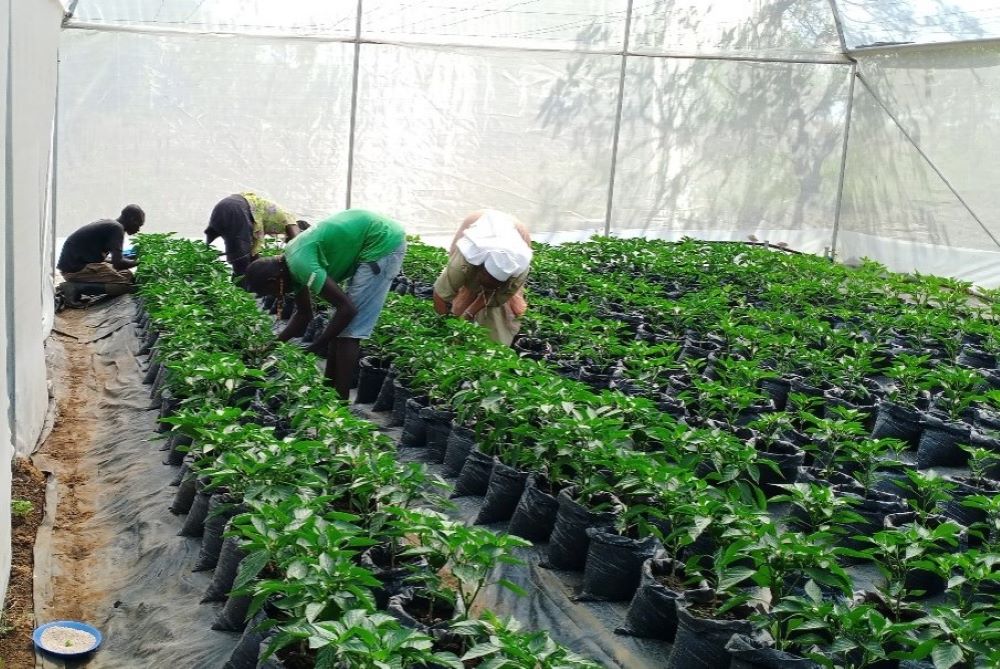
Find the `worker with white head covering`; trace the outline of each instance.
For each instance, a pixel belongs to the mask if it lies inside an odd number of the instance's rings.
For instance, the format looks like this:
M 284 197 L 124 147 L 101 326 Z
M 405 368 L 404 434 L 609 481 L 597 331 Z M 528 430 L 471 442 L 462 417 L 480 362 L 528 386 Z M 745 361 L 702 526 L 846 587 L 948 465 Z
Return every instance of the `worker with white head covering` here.
M 519 319 L 528 308 L 522 293 L 532 258 L 528 229 L 513 216 L 494 210 L 477 211 L 467 217 L 453 239 L 448 263 L 434 285 L 434 301 L 437 312 L 443 315 L 448 313 L 448 302 L 451 302 L 451 313 L 487 327 L 491 339 L 506 346 L 511 344 L 520 327 Z

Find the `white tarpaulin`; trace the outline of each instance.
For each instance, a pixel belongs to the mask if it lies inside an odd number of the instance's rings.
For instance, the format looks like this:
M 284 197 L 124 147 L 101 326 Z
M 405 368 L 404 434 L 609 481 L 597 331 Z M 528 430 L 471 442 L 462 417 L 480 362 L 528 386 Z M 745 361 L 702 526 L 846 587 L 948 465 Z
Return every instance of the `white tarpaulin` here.
M 5 131 L 0 134 L 0 142 L 5 158 L 0 174 L 6 204 L 0 213 L 5 234 L 0 237 L 0 273 L 5 287 L 1 290 L 3 339 L 0 356 L 4 363 L 0 379 L 0 508 L 0 601 L 6 591 L 10 562 L 10 461 L 15 452 L 23 456 L 33 450 L 43 426 L 49 400 L 43 344 L 52 323 L 51 251 L 52 227 L 51 195 L 53 132 L 55 113 L 57 50 L 63 5 L 55 0 L 35 0 L 31 2 L 0 1 L 0 98 L 5 120 Z
M 8 176 L 8 187 L 12 189 L 13 239 L 13 253 L 8 253 L 8 276 L 13 282 L 13 309 L 17 316 L 12 330 L 14 354 L 8 358 L 14 369 L 14 420 L 17 453 L 27 455 L 34 447 L 44 422 L 48 401 L 43 344 L 52 322 L 51 222 L 50 195 L 52 141 L 55 118 L 58 43 L 62 6 L 55 0 L 41 0 L 37 2 L 12 2 L 11 63 L 12 171 Z

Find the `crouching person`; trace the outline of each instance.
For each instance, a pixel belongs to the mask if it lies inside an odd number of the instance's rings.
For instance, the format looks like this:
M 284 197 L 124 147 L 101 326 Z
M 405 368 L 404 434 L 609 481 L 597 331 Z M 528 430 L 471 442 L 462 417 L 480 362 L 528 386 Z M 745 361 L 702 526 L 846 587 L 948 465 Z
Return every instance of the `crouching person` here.
M 520 329 L 520 318 L 528 308 L 523 293 L 533 255 L 530 245 L 530 234 L 522 222 L 507 214 L 492 210 L 486 210 L 473 213 L 467 217 L 453 239 L 448 263 L 434 284 L 434 304 L 438 313 L 444 315 L 450 310 L 452 314 L 477 323 L 485 327 L 493 341 L 509 346 Z
M 124 234 L 134 235 L 141 229 L 146 215 L 138 205 L 130 204 L 125 207 L 117 219 L 104 219 L 86 225 L 73 232 L 64 242 L 57 266 L 65 282 L 59 286 L 65 306 L 82 307 L 79 297 L 84 294 L 115 296 L 135 291 L 134 276 L 130 270 L 136 266 L 136 262 L 123 257 Z
M 258 295 L 283 295 L 290 291 L 295 293 L 296 310 L 279 337 L 282 342 L 302 335 L 313 316 L 312 295 L 321 297 L 335 308 L 334 314 L 323 333 L 316 337 L 308 350 L 328 356 L 324 374 L 342 399 L 347 400 L 360 349 L 360 340 L 369 338 L 376 325 L 392 281 L 399 273 L 406 250 L 405 233 L 401 223 L 367 210 L 351 209 L 332 216 L 295 235 L 279 256 L 257 259 L 247 267 L 243 285 Z

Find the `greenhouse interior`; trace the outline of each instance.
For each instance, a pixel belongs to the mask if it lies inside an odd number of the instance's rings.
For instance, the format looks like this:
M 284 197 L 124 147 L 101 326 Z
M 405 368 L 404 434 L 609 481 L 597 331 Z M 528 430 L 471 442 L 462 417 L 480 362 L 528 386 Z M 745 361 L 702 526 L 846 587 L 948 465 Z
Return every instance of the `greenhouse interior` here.
M 537 669 L 987 669 L 1000 667 L 1000 94 L 1000 1 L 981 0 L 0 0 L 3 221 L 0 422 L 0 669 L 106 668 Z

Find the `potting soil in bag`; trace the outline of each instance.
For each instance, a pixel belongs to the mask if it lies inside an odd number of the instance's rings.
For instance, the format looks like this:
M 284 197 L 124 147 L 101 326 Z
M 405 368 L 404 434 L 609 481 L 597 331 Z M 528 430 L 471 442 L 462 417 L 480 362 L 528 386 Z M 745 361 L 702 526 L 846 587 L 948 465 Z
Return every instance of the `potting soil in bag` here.
M 181 481 L 176 492 L 172 503 L 168 510 L 175 515 L 187 514 L 191 508 L 197 492 L 196 476 L 190 471 Z M 194 459 L 188 456 L 189 462 Z
M 377 412 L 388 411 L 392 409 L 394 402 L 394 375 L 391 371 L 386 374 L 381 387 L 372 407 L 372 410 Z
M 212 493 L 203 491 L 205 484 L 200 478 L 196 484 L 197 491 L 183 526 L 179 533 L 180 536 L 197 537 L 201 537 L 204 532 L 204 523 L 208 513 L 209 504 Z
M 956 363 L 962 366 L 979 369 L 997 369 L 997 361 L 996 356 L 976 347 L 970 346 L 963 346 L 956 359 Z
M 174 478 L 170 483 L 170 487 L 178 487 L 189 474 L 190 470 L 190 464 L 193 458 L 185 456 Z
M 388 423 L 389 427 L 398 427 L 404 424 L 406 412 L 406 403 L 414 395 L 397 379 L 393 379 L 393 403 Z
M 938 466 L 964 466 L 968 460 L 968 454 L 958 446 L 962 444 L 968 444 L 971 436 L 971 426 L 960 422 L 944 421 L 932 416 L 927 416 L 924 420 L 924 428 L 920 438 L 917 453 L 918 468 L 923 469 Z
M 433 407 L 422 408 L 421 414 L 426 428 L 426 445 L 428 461 L 438 463 L 444 460 L 449 437 L 452 429 L 452 423 L 454 415 L 452 412 L 440 410 Z
M 198 559 L 193 571 L 203 571 L 215 568 L 219 558 L 224 538 L 223 534 L 228 521 L 234 516 L 247 511 L 246 507 L 237 504 L 235 499 L 225 494 L 214 494 L 209 503 L 209 511 L 205 521 L 203 537 Z
M 143 343 L 137 354 L 138 355 L 145 355 L 149 353 L 151 348 L 155 345 L 159 336 L 159 332 L 156 330 L 147 331 L 146 335 L 143 339 Z
M 831 487 L 835 494 L 853 497 L 857 502 L 850 510 L 860 516 L 863 520 L 847 525 L 848 533 L 839 539 L 838 544 L 852 549 L 859 550 L 864 548 L 868 545 L 853 537 L 858 536 L 869 536 L 883 529 L 886 515 L 904 512 L 909 510 L 903 500 L 893 495 L 871 490 L 866 493 L 864 489 L 857 485 L 849 486 L 842 484 L 836 484 Z
M 217 631 L 242 632 L 247 625 L 246 619 L 252 599 L 251 595 L 232 595 L 228 597 L 225 605 L 212 625 L 212 629 Z
M 733 634 L 749 634 L 753 627 L 746 620 L 722 620 L 696 617 L 688 609 L 687 603 L 683 598 L 676 601 L 678 626 L 672 651 L 665 669 L 720 669 L 729 666 L 730 660 L 726 645 Z
M 661 578 L 673 573 L 683 574 L 683 564 L 666 558 L 660 559 L 653 558 L 645 561 L 642 566 L 639 586 L 629 606 L 624 625 L 615 631 L 624 635 L 673 641 L 677 627 L 677 617 L 675 601 L 682 596 L 682 591 L 672 589 L 661 582 Z
M 524 491 L 515 509 L 508 527 L 508 533 L 515 535 L 536 543 L 548 542 L 554 526 L 559 506 L 557 498 L 537 488 L 538 477 L 532 473 L 526 480 Z
M 458 497 L 472 495 L 484 495 L 487 490 L 495 460 L 493 456 L 482 453 L 478 448 L 473 448 L 464 464 L 454 487 L 453 497 Z
M 433 611 L 430 607 L 431 601 L 428 597 L 408 592 L 391 597 L 386 608 L 387 613 L 397 619 L 403 627 L 414 629 L 430 634 L 433 630 L 442 630 L 448 628 L 454 615 L 460 611 L 460 599 L 456 599 L 455 605 L 437 597 L 433 602 Z M 424 613 L 433 618 L 433 622 L 424 619 Z
M 172 416 L 181 405 L 180 399 L 173 397 L 169 390 L 162 393 L 156 431 L 160 433 L 167 432 L 172 429 L 171 425 L 163 420 Z
M 795 482 L 798 476 L 799 468 L 803 465 L 805 458 L 805 452 L 789 442 L 778 442 L 766 446 L 762 446 L 759 450 L 759 457 L 772 462 L 777 467 L 778 471 L 776 471 L 765 463 L 760 463 L 758 484 L 768 497 L 786 493 L 783 489 L 776 487 L 780 484 L 790 484 Z
M 482 506 L 475 520 L 475 524 L 485 524 L 509 520 L 522 496 L 528 474 L 513 468 L 509 467 L 498 461 L 493 466 Z
M 400 446 L 405 447 L 424 447 L 426 443 L 426 426 L 420 412 L 423 406 L 419 399 L 415 398 L 410 398 L 406 402 L 402 432 L 400 439 Z
M 141 382 L 146 385 L 150 385 L 154 383 L 157 375 L 159 372 L 161 365 L 158 361 L 152 360 L 149 365 Z
M 643 563 L 652 558 L 662 547 L 658 539 L 651 537 L 637 540 L 626 537 L 600 527 L 592 527 L 585 530 L 590 542 L 585 567 L 583 590 L 578 599 L 582 601 L 594 600 L 603 601 L 627 601 L 632 598 L 639 584 Z
M 278 655 L 278 653 L 274 653 L 264 658 L 274 638 L 277 634 L 276 630 L 271 630 L 264 637 L 261 642 L 258 649 L 258 660 L 257 669 L 287 669 L 287 665 Z
M 158 369 L 150 390 L 150 394 L 153 399 L 154 407 L 158 405 L 161 399 L 161 393 L 164 383 L 164 379 L 167 372 L 167 367 L 164 365 L 160 365 Z
M 905 473 L 906 469 L 905 466 L 895 469 L 888 469 L 877 474 L 873 489 L 877 491 L 897 496 L 905 499 L 910 494 L 908 489 L 909 479 Z
M 388 604 L 390 597 L 407 593 L 412 587 L 406 581 L 412 575 L 428 568 L 428 562 L 422 557 L 415 560 L 411 557 L 405 559 L 401 556 L 397 556 L 398 561 L 395 567 L 390 567 L 389 553 L 387 547 L 379 545 L 368 549 L 360 557 L 360 565 L 371 572 L 381 583 L 381 587 L 373 588 L 373 593 L 377 609 L 384 609 Z
M 610 510 L 594 512 L 579 504 L 573 497 L 576 487 L 563 489 L 558 496 L 559 509 L 548 548 L 547 566 L 554 569 L 573 570 L 583 569 L 587 556 L 590 540 L 586 531 L 589 527 L 607 527 L 613 525 L 621 507 L 615 498 L 609 494 Z
M 246 553 L 240 546 L 240 541 L 235 537 L 225 537 L 215 570 L 213 574 L 213 578 L 202 599 L 203 603 L 210 602 L 223 601 L 227 598 L 236 578 L 240 561 L 246 557 Z
M 170 448 L 166 458 L 164 464 L 171 466 L 177 466 L 182 465 L 184 458 L 190 447 L 193 441 L 189 436 L 176 432 L 171 435 L 170 443 Z
M 955 477 L 951 479 L 956 483 L 956 487 L 951 491 L 952 498 L 942 505 L 941 510 L 943 515 L 954 520 L 965 527 L 972 527 L 987 520 L 986 511 L 966 506 L 962 503 L 967 497 L 980 495 L 990 497 L 997 495 L 1000 490 L 1000 484 L 988 481 L 974 481 L 966 477 Z
M 458 476 L 475 444 L 475 431 L 461 426 L 454 426 L 449 435 L 444 458 L 444 476 Z
M 794 656 L 772 647 L 768 647 L 745 634 L 734 634 L 725 647 L 732 659 L 728 669 L 819 669 L 820 666 L 811 660 Z
M 381 360 L 371 357 L 364 357 L 359 364 L 359 377 L 357 390 L 355 398 L 355 403 L 368 404 L 375 402 L 387 374 L 387 369 L 380 367 Z
M 916 446 L 919 442 L 923 428 L 920 422 L 921 414 L 915 409 L 901 406 L 884 400 L 879 404 L 875 422 L 872 433 L 872 438 L 876 439 L 889 438 L 901 439 L 911 446 Z
M 264 633 L 256 629 L 268 619 L 263 612 L 258 612 L 245 628 L 223 669 L 256 669 L 259 657 L 259 647 L 264 637 Z
M 760 389 L 772 399 L 776 410 L 781 411 L 786 407 L 791 385 L 789 381 L 779 378 L 765 378 L 760 381 Z

